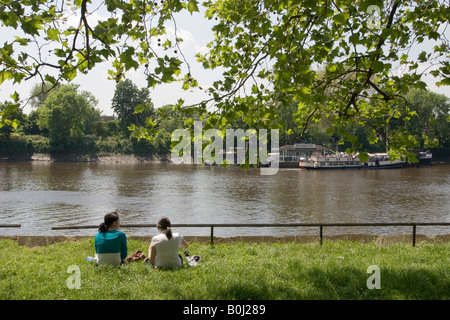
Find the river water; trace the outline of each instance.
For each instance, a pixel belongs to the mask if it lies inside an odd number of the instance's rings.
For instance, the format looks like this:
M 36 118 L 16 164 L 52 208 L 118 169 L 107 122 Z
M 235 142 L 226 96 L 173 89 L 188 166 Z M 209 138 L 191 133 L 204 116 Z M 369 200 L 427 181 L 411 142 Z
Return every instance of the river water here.
M 163 163 L 53 163 L 36 161 L 32 162 L 0 162 L 0 224 L 13 223 L 22 224 L 21 228 L 0 228 L 0 235 L 95 235 L 96 229 L 66 230 L 50 230 L 54 226 L 77 225 L 99 225 L 106 213 L 116 210 L 120 213 L 122 224 L 147 223 L 154 224 L 160 216 L 168 216 L 173 223 L 290 223 L 443 222 L 450 222 L 450 165 L 438 165 L 430 167 L 381 170 L 306 171 L 298 169 L 280 169 L 276 175 L 260 175 L 259 169 L 246 170 L 235 167 L 228 168 L 199 166 L 188 166 Z M 318 228 L 307 227 L 287 228 L 272 227 L 268 228 L 215 228 L 215 236 L 254 235 L 273 235 L 318 234 Z M 411 227 L 328 227 L 323 231 L 327 234 L 356 233 L 381 234 L 411 233 Z M 417 232 L 425 235 L 450 234 L 450 227 L 419 226 Z M 131 228 L 123 230 L 129 235 L 155 235 L 154 228 Z M 183 235 L 209 235 L 209 228 L 180 228 Z

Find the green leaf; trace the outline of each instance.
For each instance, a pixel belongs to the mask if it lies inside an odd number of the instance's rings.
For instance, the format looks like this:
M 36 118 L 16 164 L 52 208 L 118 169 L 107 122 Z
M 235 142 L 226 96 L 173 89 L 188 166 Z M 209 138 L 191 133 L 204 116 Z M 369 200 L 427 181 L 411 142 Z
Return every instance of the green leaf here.
M 84 55 L 83 52 L 80 52 L 75 55 L 79 58 L 78 67 L 78 69 L 83 72 L 85 70 L 89 67 L 89 64 Z
M 425 62 L 429 59 L 428 58 L 427 52 L 423 51 L 419 54 L 418 58 L 419 62 Z
M 344 13 L 340 13 L 334 16 L 333 19 L 338 23 L 342 24 L 346 24 L 347 21 L 350 17 L 348 13 L 342 12 Z
M 139 63 L 138 62 L 134 60 L 135 49 L 132 47 L 128 47 L 120 56 L 120 62 L 124 64 L 126 70 L 135 69 L 136 69 L 139 67 Z
M 15 119 L 9 122 L 10 127 L 11 125 L 14 129 L 18 129 L 16 128 L 20 125 L 20 121 L 17 119 Z
M 192 16 L 193 12 L 197 12 L 199 11 L 198 6 L 198 1 L 196 0 L 191 0 L 188 4 L 188 10 L 191 14 Z
M 13 76 L 9 71 L 5 70 L 0 72 L 0 86 L 4 81 L 9 80 L 13 78 Z
M 147 81 L 147 86 L 150 87 L 155 88 L 158 83 L 159 83 L 158 80 L 157 80 L 153 77 L 149 75 L 149 77 L 148 75 L 146 79 Z
M 358 157 L 360 160 L 360 162 L 367 162 L 369 159 L 369 155 L 365 152 L 360 152 Z
M 45 74 L 45 78 L 44 78 L 46 82 L 49 82 L 51 84 L 55 84 L 56 82 L 56 81 L 55 77 L 52 76 L 47 74 L 46 76 Z
M 349 38 L 350 43 L 355 44 L 353 45 L 359 44 L 360 39 L 360 35 L 359 33 L 356 33 L 352 34 Z
M 64 73 L 63 78 L 70 82 L 71 81 L 77 76 L 77 72 L 75 68 L 71 68 L 73 69 L 70 69 L 66 72 Z
M 326 68 L 327 71 L 331 73 L 336 71 L 337 69 L 337 64 L 330 64 L 332 65 L 327 65 Z
M 450 78 L 445 78 L 447 79 L 443 79 L 443 80 L 436 83 L 437 86 L 440 87 L 444 85 L 450 85 Z
M 31 20 L 23 22 L 21 26 L 23 31 L 28 34 L 33 35 L 39 35 L 39 30 L 43 29 L 41 22 L 38 20 L 31 19 Z
M 417 156 L 413 153 L 409 153 L 407 154 L 408 160 L 411 163 L 417 163 L 418 161 Z
M 81 7 L 83 0 L 74 0 L 74 4 L 79 8 Z
M 139 105 L 135 107 L 134 115 L 135 114 L 142 113 L 144 111 L 144 107 L 143 105 Z
M 383 62 L 379 61 L 374 61 L 372 65 L 373 71 L 375 73 L 377 73 L 383 71 L 384 67 L 384 66 Z
M 59 39 L 60 31 L 56 29 L 52 28 L 51 28 L 47 30 L 47 35 L 50 40 L 58 41 Z
M 149 128 L 149 127 L 152 128 L 155 126 L 156 126 L 157 122 L 152 119 L 152 117 L 148 117 L 146 120 L 146 127 Z
M 15 90 L 14 94 L 11 94 L 10 97 L 16 102 L 18 102 L 20 100 L 19 95 Z
M 359 1 L 359 10 L 360 10 L 367 13 L 368 7 L 374 5 L 379 6 L 377 7 L 383 8 L 383 1 L 381 0 L 363 0 Z

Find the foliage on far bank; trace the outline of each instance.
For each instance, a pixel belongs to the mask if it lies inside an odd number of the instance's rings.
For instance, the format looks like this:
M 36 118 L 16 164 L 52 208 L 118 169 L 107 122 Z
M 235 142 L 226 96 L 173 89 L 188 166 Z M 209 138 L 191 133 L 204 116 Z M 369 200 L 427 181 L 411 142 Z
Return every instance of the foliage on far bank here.
M 158 108 L 148 107 L 149 101 L 148 90 L 140 89 L 130 81 L 125 81 L 117 86 L 113 104 L 120 117 L 112 120 L 102 119 L 99 111 L 95 109 L 96 99 L 88 92 L 79 92 L 77 86 L 59 86 L 41 99 L 34 102 L 34 110 L 28 115 L 18 111 L 12 116 L 19 125 L 15 127 L 6 124 L 0 130 L 0 156 L 10 158 L 28 158 L 35 153 L 45 153 L 53 156 L 70 155 L 94 155 L 123 154 L 127 155 L 168 157 L 171 150 L 171 134 L 176 129 L 185 127 L 184 119 L 171 104 Z M 450 108 L 450 104 L 447 97 L 429 91 L 411 90 L 407 98 L 414 103 L 416 114 L 409 119 L 391 119 L 390 129 L 401 128 L 417 141 L 416 150 L 431 150 L 435 159 L 448 162 L 450 153 L 450 123 L 447 118 Z M 376 133 L 377 139 L 373 140 L 373 133 L 362 125 L 347 128 L 346 137 L 354 136 L 353 142 L 345 142 L 344 137 L 328 131 L 331 124 L 325 119 L 309 126 L 309 130 L 303 134 L 292 115 L 297 107 L 295 102 L 279 108 L 276 115 L 279 122 L 285 125 L 280 131 L 280 145 L 291 144 L 301 141 L 306 141 L 325 146 L 331 150 L 344 151 L 355 147 L 366 152 L 385 152 L 387 145 L 395 142 L 387 138 L 387 131 L 381 127 Z M 145 129 L 142 135 L 135 129 L 150 121 L 156 133 L 151 139 L 145 135 L 149 133 Z M 240 127 L 247 128 L 241 119 L 235 119 L 229 126 L 236 128 Z M 1 108 L 8 108 L 6 102 Z
M 28 115 L 18 110 L 10 117 L 15 119 L 17 126 L 5 125 L 0 128 L 0 156 L 8 158 L 27 158 L 36 153 L 48 154 L 52 156 L 99 155 L 121 154 L 148 157 L 154 156 L 165 157 L 170 153 L 171 138 L 171 132 L 180 125 L 181 121 L 173 118 L 171 105 L 159 108 L 157 112 L 152 109 L 146 112 L 138 113 L 134 111 L 143 104 L 148 103 L 148 90 L 139 88 L 130 81 L 125 81 L 118 84 L 113 101 L 113 106 L 119 117 L 112 120 L 104 120 L 96 106 L 97 102 L 94 96 L 89 92 L 79 90 L 77 85 L 68 85 L 58 86 L 45 93 L 41 92 L 42 88 L 37 85 L 33 90 L 38 98 L 32 101 L 34 110 Z M 158 123 L 160 129 L 158 133 L 152 140 L 140 139 L 134 135 L 128 128 L 132 126 L 145 124 L 149 116 L 156 113 L 160 115 Z M 2 108 L 7 108 L 9 104 L 5 103 Z
M 15 160 L 22 160 L 31 159 L 34 154 L 45 154 L 55 158 L 67 156 L 95 156 L 118 155 L 134 155 L 140 157 L 150 157 L 155 156 L 159 158 L 164 158 L 169 151 L 170 144 L 162 138 L 157 138 L 154 143 L 144 140 L 138 140 L 134 138 L 125 138 L 115 137 L 101 138 L 91 135 L 85 136 L 77 141 L 73 141 L 70 146 L 70 152 L 60 153 L 54 153 L 50 145 L 49 138 L 44 136 L 36 135 L 16 135 L 6 139 L 0 138 L 0 158 Z

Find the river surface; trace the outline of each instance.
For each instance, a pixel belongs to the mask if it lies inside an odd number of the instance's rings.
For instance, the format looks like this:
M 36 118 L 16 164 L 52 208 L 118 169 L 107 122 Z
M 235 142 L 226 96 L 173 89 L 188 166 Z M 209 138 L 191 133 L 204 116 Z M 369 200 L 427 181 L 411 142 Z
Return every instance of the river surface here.
M 85 225 L 97 225 L 103 221 L 103 216 L 110 211 L 119 211 L 122 224 L 146 223 L 153 224 L 162 216 L 168 216 L 173 223 L 295 223 L 450 222 L 450 165 L 416 168 L 373 170 L 307 171 L 297 169 L 282 169 L 274 176 L 260 175 L 259 169 L 246 170 L 235 167 L 230 168 L 176 165 L 165 163 L 52 163 L 35 161 L 31 162 L 0 162 L 0 224 L 22 224 L 21 228 L 0 228 L 0 235 L 95 235 L 96 229 L 66 230 L 52 230 L 52 226 Z M 272 227 L 268 228 L 215 228 L 215 236 L 254 235 L 273 235 L 318 234 L 318 228 L 307 227 L 287 228 Z M 361 233 L 378 234 L 411 233 L 411 227 L 326 227 L 323 234 Z M 450 234 L 450 227 L 418 226 L 417 232 L 425 235 Z M 153 228 L 129 228 L 123 230 L 129 235 L 153 235 L 158 232 Z M 209 235 L 209 228 L 177 228 L 185 235 Z

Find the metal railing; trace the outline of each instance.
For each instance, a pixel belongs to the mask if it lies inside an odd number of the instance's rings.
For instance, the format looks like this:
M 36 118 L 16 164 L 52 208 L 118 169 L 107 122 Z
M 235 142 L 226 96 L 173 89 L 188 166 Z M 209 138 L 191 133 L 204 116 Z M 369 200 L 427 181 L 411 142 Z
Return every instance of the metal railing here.
M 21 224 L 0 224 L 0 228 L 20 228 L 21 226 Z
M 323 231 L 324 227 L 365 227 L 388 226 L 405 226 L 412 227 L 412 246 L 415 246 L 416 242 L 417 226 L 450 226 L 450 222 L 406 222 L 404 223 L 306 223 L 264 224 L 230 224 L 226 223 L 218 224 L 211 223 L 199 224 L 172 224 L 172 227 L 189 228 L 200 228 L 204 227 L 210 228 L 210 243 L 214 245 L 214 228 L 220 228 L 263 227 L 319 227 L 319 233 L 320 245 L 322 245 L 324 235 Z M 60 226 L 52 227 L 52 230 L 75 229 L 83 229 L 98 228 L 98 225 L 86 225 L 82 226 Z M 121 224 L 121 227 L 126 228 L 156 228 L 156 224 Z

